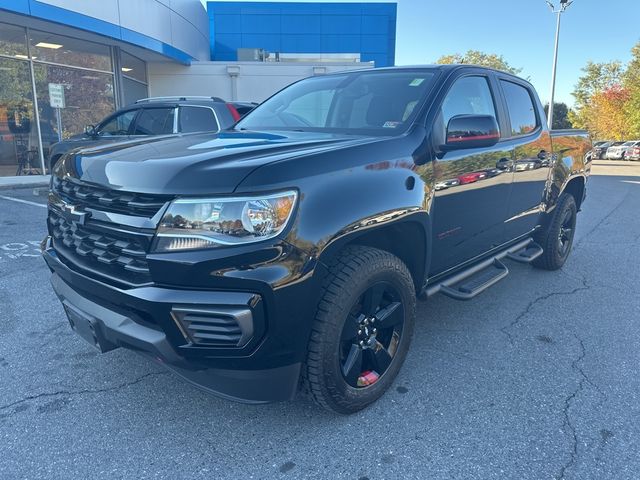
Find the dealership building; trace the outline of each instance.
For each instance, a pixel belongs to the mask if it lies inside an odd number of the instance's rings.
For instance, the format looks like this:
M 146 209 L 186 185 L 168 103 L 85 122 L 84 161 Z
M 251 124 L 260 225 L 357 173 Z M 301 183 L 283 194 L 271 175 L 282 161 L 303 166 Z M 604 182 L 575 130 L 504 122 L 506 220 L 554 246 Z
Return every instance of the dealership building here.
M 149 96 L 215 96 L 230 100 L 261 101 L 279 89 L 300 78 L 345 70 L 394 65 L 397 3 L 253 2 L 210 1 L 205 5 L 199 0 L 0 0 L 0 176 L 43 174 L 50 145 L 71 135 L 82 132 L 85 125 L 95 124 L 118 108 Z

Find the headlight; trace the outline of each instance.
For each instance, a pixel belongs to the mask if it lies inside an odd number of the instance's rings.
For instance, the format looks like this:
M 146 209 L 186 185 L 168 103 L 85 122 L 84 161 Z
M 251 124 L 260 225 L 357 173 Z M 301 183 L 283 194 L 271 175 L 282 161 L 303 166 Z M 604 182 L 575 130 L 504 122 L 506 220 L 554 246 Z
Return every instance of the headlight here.
M 290 219 L 297 197 L 296 191 L 287 191 L 267 196 L 205 199 L 180 199 L 173 201 L 161 220 L 158 230 L 155 248 L 156 252 L 176 251 L 216 247 L 222 245 L 240 245 L 273 238 L 282 232 Z

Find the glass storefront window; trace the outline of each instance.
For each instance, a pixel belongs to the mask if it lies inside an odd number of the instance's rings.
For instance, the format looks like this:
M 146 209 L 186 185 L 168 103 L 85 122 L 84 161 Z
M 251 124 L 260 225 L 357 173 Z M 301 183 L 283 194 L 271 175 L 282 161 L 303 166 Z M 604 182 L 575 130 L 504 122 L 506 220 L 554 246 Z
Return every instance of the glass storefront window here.
M 137 80 L 143 83 L 147 83 L 146 63 L 144 61 L 137 58 L 125 52 L 121 52 L 121 70 L 123 75 L 130 78 Z
M 96 125 L 115 110 L 114 79 L 113 75 L 99 72 L 35 63 L 34 70 L 42 141 L 45 158 L 47 158 L 49 146 L 61 139 L 66 139 L 74 135 L 82 134 L 86 125 Z M 65 108 L 58 109 L 52 108 L 49 102 L 49 84 L 63 85 Z M 58 128 L 58 114 L 60 118 L 61 129 Z
M 116 110 L 116 79 L 122 91 L 124 105 L 148 96 L 146 63 L 133 55 L 116 50 L 117 63 L 112 60 L 112 48 L 107 45 L 4 23 L 0 22 L 0 176 L 6 176 L 49 173 L 43 171 L 43 162 L 48 165 L 50 145 L 83 133 L 86 125 L 98 125 Z M 161 119 L 163 128 L 173 128 L 173 118 Z M 62 96 L 62 108 L 51 104 L 51 96 L 58 99 Z M 121 65 L 121 72 L 114 71 L 116 64 Z M 121 125 L 115 131 L 129 130 Z M 135 113 L 129 113 L 129 122 Z M 158 119 L 149 119 L 153 123 Z
M 0 22 L 0 55 L 4 55 L 26 59 L 27 57 L 26 32 L 24 28 L 6 24 Z
M 128 105 L 133 103 L 137 100 L 148 97 L 147 80 L 146 62 L 121 50 L 120 57 L 122 79 L 122 83 L 124 98 L 124 104 Z
M 93 69 L 109 72 L 113 71 L 111 59 L 110 47 L 83 40 L 34 30 L 30 30 L 30 43 L 31 55 L 33 60 Z
M 41 164 L 39 152 L 39 147 L 29 65 L 28 61 L 0 57 L 0 176 L 14 175 L 41 174 Z
M 123 101 L 124 105 L 129 105 L 140 99 L 148 97 L 147 85 L 138 82 L 125 77 L 123 77 L 123 89 L 124 97 Z

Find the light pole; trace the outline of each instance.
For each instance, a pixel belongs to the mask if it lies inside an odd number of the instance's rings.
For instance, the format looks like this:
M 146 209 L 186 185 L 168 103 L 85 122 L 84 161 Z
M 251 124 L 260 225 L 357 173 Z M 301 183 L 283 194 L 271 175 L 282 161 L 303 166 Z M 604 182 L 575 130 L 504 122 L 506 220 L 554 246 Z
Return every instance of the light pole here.
M 555 92 L 556 74 L 558 54 L 561 14 L 565 12 L 566 10 L 573 2 L 569 0 L 560 0 L 560 5 L 557 9 L 554 4 L 547 0 L 547 2 L 553 13 L 557 14 L 557 23 L 555 39 L 554 57 L 553 62 L 552 74 L 551 91 L 548 112 L 548 125 L 550 129 L 552 129 L 554 98 Z

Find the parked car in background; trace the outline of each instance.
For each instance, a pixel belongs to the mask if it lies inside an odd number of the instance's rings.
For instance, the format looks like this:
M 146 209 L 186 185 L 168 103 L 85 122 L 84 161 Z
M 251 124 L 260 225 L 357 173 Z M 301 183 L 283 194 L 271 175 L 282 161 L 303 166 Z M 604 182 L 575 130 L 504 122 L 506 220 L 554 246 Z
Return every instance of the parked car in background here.
M 605 154 L 605 158 L 611 160 L 618 159 L 622 159 L 624 148 L 623 146 L 625 142 L 613 142 L 607 149 Z
M 154 97 L 142 99 L 110 115 L 96 126 L 90 125 L 86 127 L 85 132 L 51 146 L 49 156 L 49 169 L 51 170 L 63 154 L 74 148 L 139 139 L 143 137 L 198 132 L 217 132 L 231 126 L 256 105 L 248 102 L 230 103 L 216 97 L 201 97 L 184 96 L 180 97 Z
M 628 160 L 627 156 L 630 154 L 631 150 L 637 146 L 640 146 L 640 140 L 635 140 L 631 141 L 625 142 L 622 147 L 624 148 L 622 155 L 622 160 Z
M 614 143 L 610 141 L 602 141 L 594 144 L 592 151 L 591 159 L 604 159 L 608 148 Z
M 637 144 L 629 149 L 625 157 L 625 159 L 633 161 L 637 161 L 640 160 L 640 142 L 637 143 Z

